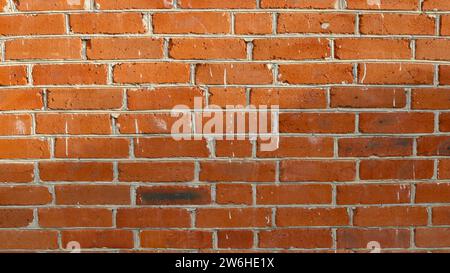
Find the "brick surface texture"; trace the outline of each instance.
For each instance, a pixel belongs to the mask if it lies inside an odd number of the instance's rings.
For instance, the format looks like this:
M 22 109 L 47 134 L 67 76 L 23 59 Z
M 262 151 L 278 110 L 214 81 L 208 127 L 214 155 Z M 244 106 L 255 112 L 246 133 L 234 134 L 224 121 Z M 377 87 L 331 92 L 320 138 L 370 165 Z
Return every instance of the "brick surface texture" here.
M 229 252 L 368 252 L 367 243 L 377 241 L 384 252 L 450 252 L 450 0 L 0 0 L 0 251 L 65 252 L 70 242 L 78 241 L 83 251 L 116 252 Z M 279 105 L 279 147 L 273 151 L 263 151 L 261 139 L 232 140 L 208 138 L 196 140 L 174 140 L 170 128 L 178 119 L 170 114 L 173 107 L 181 104 L 192 109 L 197 96 L 203 105 Z M 188 130 L 194 130 L 202 118 L 192 116 Z

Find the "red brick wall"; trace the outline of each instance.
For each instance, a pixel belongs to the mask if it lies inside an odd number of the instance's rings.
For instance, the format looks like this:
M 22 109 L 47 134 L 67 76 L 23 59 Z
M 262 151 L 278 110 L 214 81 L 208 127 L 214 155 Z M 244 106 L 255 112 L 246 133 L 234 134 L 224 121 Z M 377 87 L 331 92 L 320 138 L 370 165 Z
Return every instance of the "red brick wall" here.
M 0 0 L 0 251 L 64 251 L 69 242 L 76 240 L 84 251 L 198 251 L 366 251 L 368 242 L 377 241 L 385 251 L 449 251 L 450 244 L 450 0 Z M 281 135 L 278 150 L 262 152 L 260 139 L 233 141 L 207 139 L 175 141 L 169 130 L 175 119 L 169 112 L 175 105 L 182 104 L 192 108 L 195 97 L 202 97 L 204 105 L 280 105 L 278 124 Z M 192 125 L 200 121 L 191 116 Z

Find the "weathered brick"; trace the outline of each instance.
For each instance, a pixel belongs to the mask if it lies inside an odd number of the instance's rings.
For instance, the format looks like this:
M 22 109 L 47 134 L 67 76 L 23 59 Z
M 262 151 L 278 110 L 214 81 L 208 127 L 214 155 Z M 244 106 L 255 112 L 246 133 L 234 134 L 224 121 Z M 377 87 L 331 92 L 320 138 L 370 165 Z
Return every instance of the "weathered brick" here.
M 86 50 L 87 58 L 94 60 L 125 59 L 157 59 L 163 57 L 163 39 L 143 38 L 94 38 L 87 41 Z
M 330 248 L 332 244 L 331 230 L 325 229 L 308 229 L 279 229 L 263 231 L 259 232 L 259 247 L 264 248 L 287 248 L 285 249 L 294 248 Z
M 368 185 L 339 185 L 337 188 L 337 204 L 350 204 L 354 205 L 363 204 L 386 204 L 409 203 L 411 200 L 411 187 L 408 185 L 401 185 L 379 184 L 372 184 Z
M 225 228 L 250 227 L 266 227 L 271 225 L 271 210 L 264 208 L 221 208 L 215 209 L 211 208 L 201 208 L 197 210 L 196 217 L 196 226 L 205 228 L 207 227 L 211 228 L 216 227 Z
M 231 32 L 231 17 L 229 13 L 215 12 L 180 12 L 178 13 L 155 13 L 152 17 L 153 27 L 154 33 L 175 34 L 225 34 Z
M 433 17 L 422 14 L 419 15 L 415 14 L 363 14 L 360 18 L 360 32 L 363 34 L 388 35 L 433 35 L 435 32 L 435 20 Z M 397 22 L 403 22 L 400 24 Z
M 360 178 L 364 180 L 375 180 L 398 179 L 406 180 L 425 179 L 430 179 L 433 175 L 433 170 L 434 168 L 433 161 L 429 160 L 411 160 L 405 159 L 403 160 L 367 160 L 361 161 L 360 166 Z
M 0 15 L 0 35 L 10 36 L 27 35 L 38 35 L 65 34 L 65 20 L 63 14 L 50 14 L 28 15 L 23 14 L 19 15 Z
M 331 161 L 295 160 L 288 160 L 280 162 L 280 180 L 288 182 L 303 181 L 351 181 L 355 178 L 356 170 L 355 163 L 351 161 Z M 325 172 L 322 170 L 328 170 Z
M 123 208 L 117 210 L 117 227 L 166 227 L 164 228 L 172 227 L 189 227 L 191 223 L 191 218 L 189 213 L 187 209 L 170 208 L 166 208 L 162 209 L 158 208 Z
M 119 168 L 119 180 L 126 182 L 140 181 L 143 182 L 188 182 L 194 180 L 194 163 L 190 162 L 150 162 L 146 163 L 136 162 L 131 162 L 129 163 L 119 163 L 118 170 Z
M 191 187 L 181 186 L 155 186 L 151 187 L 141 187 L 137 188 L 136 193 L 136 203 L 139 205 L 198 205 L 207 204 L 211 203 L 211 191 L 209 186 L 195 186 Z
M 99 33 L 104 34 L 113 34 L 136 33 L 144 33 L 146 30 L 144 26 L 143 16 L 139 13 L 85 13 L 81 14 L 69 14 L 70 30 L 75 33 L 91 34 L 95 34 Z
M 354 226 L 370 226 L 372 227 L 377 226 L 381 227 L 388 226 L 423 226 L 427 224 L 427 220 L 428 214 L 426 208 L 422 207 L 395 207 L 361 207 L 357 208 L 354 212 Z
M 257 204 L 262 204 L 266 205 L 271 204 L 327 204 L 331 203 L 332 199 L 332 194 L 330 185 L 282 185 L 278 186 L 266 185 L 261 185 L 256 188 L 257 189 L 256 200 Z
M 274 181 L 275 177 L 275 166 L 274 162 L 260 162 L 244 161 L 236 162 L 217 161 L 213 162 L 201 162 L 200 167 L 200 180 L 203 181 L 219 182 L 244 181 L 258 181 L 265 182 Z
M 322 13 L 280 13 L 278 17 L 277 32 L 280 33 L 323 33 L 346 34 L 351 34 L 355 32 L 355 16 L 351 14 L 334 13 L 330 14 Z
M 5 58 L 9 60 L 45 59 L 58 60 L 76 59 L 80 61 L 82 50 L 81 40 L 76 38 L 67 39 L 59 38 L 58 39 L 52 38 L 50 39 L 19 39 L 6 41 L 5 46 Z
M 50 109 L 59 110 L 90 110 L 113 109 L 121 108 L 123 103 L 123 92 L 119 89 L 92 89 L 88 88 L 78 89 L 64 88 L 66 89 L 49 89 L 47 92 L 47 104 Z
M 205 231 L 200 231 L 162 230 L 148 230 L 140 232 L 140 236 L 141 246 L 144 248 L 167 248 L 190 249 L 206 249 L 212 247 L 212 233 Z

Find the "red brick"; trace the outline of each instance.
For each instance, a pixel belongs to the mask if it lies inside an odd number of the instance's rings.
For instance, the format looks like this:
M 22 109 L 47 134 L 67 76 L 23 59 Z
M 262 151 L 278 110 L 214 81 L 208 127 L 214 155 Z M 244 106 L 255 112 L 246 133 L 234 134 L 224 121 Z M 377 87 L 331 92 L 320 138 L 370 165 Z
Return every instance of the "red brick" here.
M 128 227 L 142 228 L 151 227 L 165 227 L 163 228 L 175 227 L 179 228 L 184 227 L 190 227 L 191 223 L 191 219 L 189 211 L 185 209 L 171 208 L 119 208 L 116 215 L 117 222 L 117 226 L 121 228 Z
M 162 186 L 140 187 L 136 188 L 136 201 L 137 205 L 202 205 L 211 203 L 211 191 L 209 186 L 199 186 Z
M 256 2 L 252 0 L 242 0 L 238 1 L 232 0 L 224 0 L 220 1 L 210 0 L 181 0 L 177 2 L 179 7 L 184 8 L 191 9 L 189 8 L 198 9 L 239 9 L 256 8 Z
M 424 0 L 422 8 L 425 10 L 445 10 L 450 11 L 450 2 L 438 0 Z
M 50 0 L 14 0 L 14 3 L 18 11 L 49 11 L 72 10 L 83 10 L 85 6 L 87 0 L 70 1 Z
M 70 30 L 75 33 L 91 34 L 95 34 L 99 33 L 104 34 L 113 34 L 136 33 L 143 33 L 146 31 L 144 25 L 142 14 L 138 13 L 85 13 L 81 14 L 69 14 Z
M 365 138 L 360 137 L 356 138 L 342 138 L 338 140 L 339 152 L 339 157 L 361 157 L 380 156 L 378 157 L 387 156 L 407 156 L 412 155 L 413 147 L 413 139 L 407 138 L 375 137 Z
M 173 6 L 171 1 L 165 0 L 155 0 L 151 1 L 145 0 L 97 0 L 95 1 L 97 9 L 106 10 L 112 10 L 135 9 L 157 9 L 172 8 Z
M 335 13 L 325 14 L 327 13 L 280 13 L 278 17 L 277 32 L 280 33 L 322 33 L 345 34 L 353 34 L 355 31 L 355 15 L 351 14 Z
M 257 88 L 251 90 L 250 99 L 250 104 L 255 106 L 260 105 L 277 105 L 281 109 L 303 109 L 326 108 L 327 104 L 326 92 L 322 89 L 299 89 L 295 88 L 273 89 Z
M 279 68 L 278 80 L 283 83 L 294 84 L 344 84 L 353 82 L 353 67 L 351 64 L 329 63 L 313 63 L 309 64 L 292 64 L 280 65 Z
M 55 185 L 56 204 L 61 205 L 130 205 L 130 186 L 106 185 Z
M 209 105 L 211 106 L 213 105 L 225 108 L 228 106 L 235 106 L 233 107 L 242 106 L 246 105 L 246 88 L 221 88 L 213 87 L 208 90 L 209 95 L 208 100 L 209 98 Z
M 416 185 L 416 194 L 415 199 L 416 203 L 450 203 L 450 183 L 421 183 Z
M 96 229 L 94 230 L 65 230 L 61 232 L 63 246 L 65 246 L 70 242 L 75 241 L 79 243 L 82 249 L 99 248 L 131 249 L 134 245 L 133 239 L 133 235 L 132 231 L 126 230 L 100 230 Z
M 29 226 L 32 222 L 34 218 L 32 209 L 0 209 L 0 228 L 16 228 L 25 227 Z
M 442 132 L 450 132 L 450 113 L 440 113 L 439 118 L 439 130 Z
M 72 182 L 87 181 L 91 182 L 98 181 L 113 181 L 113 167 L 112 163 L 102 162 L 40 162 L 39 167 L 40 179 L 43 181 L 74 181 Z
M 417 138 L 417 151 L 418 155 L 433 156 L 431 155 L 442 156 L 446 156 L 450 155 L 450 137 L 448 136 L 426 136 L 422 137 Z
M 0 86 L 24 85 L 27 84 L 28 80 L 27 73 L 27 68 L 24 66 L 1 66 L 0 69 Z
M 0 249 L 27 249 L 35 251 L 39 249 L 45 250 L 58 248 L 58 235 L 57 231 L 35 230 L 0 230 Z
M 218 246 L 219 248 L 242 249 L 247 249 L 252 247 L 253 245 L 253 232 L 248 230 L 219 230 L 217 234 L 218 240 Z
M 360 16 L 360 32 L 363 34 L 388 35 L 433 35 L 435 32 L 435 20 L 433 17 L 423 14 L 388 14 L 385 13 L 381 14 L 364 14 Z M 400 24 L 397 22 L 403 22 Z
M 81 60 L 81 40 L 76 38 L 66 39 L 60 38 L 56 39 L 52 38 L 50 39 L 22 39 L 10 40 L 5 42 L 5 58 L 9 60 L 44 59 L 58 60 L 75 59 Z
M 65 34 L 65 19 L 63 14 L 37 14 L 28 15 L 23 14 L 19 15 L 0 15 L 0 35 L 8 36 L 33 35 L 40 35 L 61 34 Z
M 252 182 L 269 182 L 275 180 L 275 162 L 247 161 L 228 162 L 226 161 L 200 162 L 200 181 L 219 182 L 245 181 Z
M 428 179 L 432 178 L 434 166 L 433 161 L 427 160 L 408 160 L 367 160 L 361 161 L 360 166 L 360 175 L 361 179 L 366 180 L 375 180 L 398 179 L 407 180 L 424 179 Z
M 277 229 L 273 230 L 267 230 L 259 232 L 259 247 L 262 248 L 330 248 L 332 245 L 332 238 L 330 230 L 326 229 Z
M 43 108 L 43 94 L 42 90 L 38 89 L 4 89 L 0 91 L 0 110 L 39 110 Z
M 169 51 L 169 56 L 174 59 L 198 59 L 202 60 L 211 59 L 245 59 L 247 56 L 245 41 L 241 39 L 219 38 L 214 39 L 206 38 L 174 38 L 170 40 Z
M 445 61 L 450 59 L 450 54 L 447 49 L 450 47 L 450 41 L 441 39 L 420 39 L 416 41 L 416 59 L 427 60 L 440 60 Z
M 445 66 L 441 65 L 440 67 L 439 65 L 439 71 L 438 76 L 439 74 L 439 83 L 442 84 L 449 85 L 450 83 L 450 65 Z
M 50 149 L 48 141 L 45 139 L 41 139 L 35 138 L 29 139 L 22 138 L 18 139 L 0 139 L 0 159 L 31 159 L 50 158 Z
M 347 0 L 347 7 L 350 9 L 365 9 L 369 10 L 373 9 L 378 10 L 418 10 L 418 2 L 414 0 L 403 0 L 401 1 L 393 0 L 373 1 L 361 0 Z
M 94 60 L 100 59 L 100 60 L 123 59 L 157 59 L 163 57 L 163 43 L 162 39 L 144 38 L 95 38 L 87 41 L 86 50 L 87 58 Z
M 72 135 L 87 134 L 111 134 L 111 119 L 109 115 L 105 114 L 63 114 L 60 113 L 56 114 L 36 114 L 36 133 L 41 134 L 68 134 Z
M 372 241 L 379 242 L 382 249 L 383 248 L 410 248 L 410 231 L 407 229 L 368 229 L 352 228 L 346 229 L 348 228 L 337 229 L 337 248 L 356 249 L 363 248 L 367 248 L 368 243 Z
M 353 181 L 356 174 L 355 163 L 351 161 L 318 161 L 296 160 L 290 160 L 280 162 L 280 180 L 285 182 L 306 181 L 319 181 L 323 182 L 340 181 Z
M 412 89 L 412 98 L 411 107 L 414 109 L 424 109 L 435 110 L 439 109 L 446 110 L 450 108 L 450 89 Z
M 411 200 L 411 188 L 409 185 L 373 184 L 369 184 L 365 185 L 337 185 L 337 203 L 345 205 L 372 204 L 388 204 L 409 203 Z
M 450 224 L 450 207 L 446 206 L 448 207 L 433 207 L 432 210 L 432 221 L 433 225 L 446 225 Z
M 409 112 L 399 112 L 393 113 L 361 113 L 359 117 L 360 118 L 359 127 L 360 131 L 364 133 L 392 133 L 397 134 L 420 133 L 430 133 L 434 131 L 434 115 L 431 113 Z
M 276 216 L 277 227 L 304 226 L 343 226 L 349 224 L 349 217 L 346 208 L 278 208 Z
M 339 39 L 335 40 L 335 50 L 336 58 L 344 60 L 347 59 L 411 59 L 412 55 L 410 47 L 410 41 L 402 39 L 378 39 L 368 38 L 360 39 L 350 38 L 348 39 Z
M 203 97 L 203 91 L 197 88 L 183 87 L 172 87 L 168 88 L 158 88 L 150 90 L 148 89 L 131 89 L 127 91 L 128 108 L 131 110 L 150 110 L 171 109 L 178 105 L 184 105 L 190 108 L 190 109 L 194 108 L 194 97 Z M 172 98 L 167 101 L 167 97 Z
M 55 157 L 60 158 L 129 158 L 129 140 L 122 138 L 57 138 L 55 141 Z
M 161 33 L 174 34 L 225 34 L 231 32 L 231 19 L 230 14 L 219 12 L 178 12 L 176 13 L 156 13 L 152 15 L 153 29 L 154 33 L 161 34 Z
M 170 133 L 171 129 L 174 124 L 178 119 L 178 117 L 174 117 L 169 114 L 161 113 L 157 113 L 153 114 L 121 114 L 117 119 L 117 127 L 122 134 L 155 134 Z
M 264 227 L 271 226 L 271 215 L 272 213 L 270 209 L 260 208 L 217 208 L 219 209 L 211 208 L 198 208 L 196 216 L 196 226 L 202 228 L 210 228 L 217 227 L 224 228 L 251 227 Z
M 433 248 L 448 247 L 450 246 L 450 238 L 448 235 L 450 232 L 450 228 L 417 228 L 415 231 L 415 243 L 417 247 L 429 247 Z
M 331 107 L 336 108 L 404 108 L 406 105 L 406 92 L 404 89 L 394 88 L 371 88 L 337 87 L 331 89 L 330 93 L 331 101 Z
M 218 184 L 216 187 L 216 203 L 221 204 L 242 204 L 251 205 L 253 201 L 253 194 L 252 196 L 253 191 L 251 185 L 243 184 L 239 184 L 233 183 L 235 184 Z
M 49 89 L 47 93 L 48 107 L 55 110 L 90 110 L 113 109 L 117 109 L 122 107 L 123 100 L 122 97 L 122 90 L 118 89 Z
M 62 227 L 112 227 L 112 217 L 113 217 L 111 209 L 95 208 L 42 208 L 38 210 L 39 224 L 42 227 L 55 227 L 53 228 Z
M 432 84 L 434 79 L 434 69 L 433 65 L 425 64 L 418 64 L 374 63 L 366 63 L 358 65 L 358 81 L 362 84 Z
M 329 42 L 327 39 L 307 38 L 285 38 L 283 39 L 257 39 L 253 40 L 253 58 L 256 60 L 274 60 L 278 59 L 287 60 L 324 59 L 330 56 Z
M 332 157 L 334 153 L 334 142 L 332 138 L 312 137 L 280 137 L 277 150 L 271 151 L 262 151 L 261 148 L 261 140 L 258 140 L 258 144 L 257 157 Z
M 196 70 L 196 83 L 201 84 L 218 84 L 222 85 L 233 84 L 271 84 L 273 81 L 272 68 L 268 65 L 256 63 L 245 63 L 225 64 L 215 63 L 213 64 L 198 64 Z
M 219 157 L 231 157 L 235 158 L 246 157 L 251 157 L 252 153 L 252 143 L 248 140 L 216 140 L 215 144 L 215 148 L 216 156 Z
M 206 142 L 205 140 L 188 140 L 178 141 L 171 138 L 139 138 L 135 140 L 134 151 L 135 156 L 139 158 L 150 158 L 173 157 L 208 157 L 209 153 Z
M 440 27 L 441 31 L 441 35 L 444 35 L 449 36 L 450 34 L 450 16 L 448 15 L 442 15 L 441 18 L 441 25 Z
M 105 65 L 97 64 L 38 64 L 33 67 L 33 81 L 35 85 L 66 85 L 87 84 L 85 85 L 94 84 L 106 84 L 107 78 L 107 68 Z
M 157 162 L 141 162 L 119 163 L 119 180 L 125 182 L 131 182 L 135 181 L 142 182 L 188 182 L 194 180 L 194 163 L 190 162 L 163 162 L 159 161 Z
M 428 216 L 426 208 L 422 207 L 359 207 L 354 212 L 354 226 L 377 226 L 381 227 L 388 226 L 422 226 L 427 224 L 427 220 Z
M 450 160 L 449 160 L 444 159 L 439 161 L 438 170 L 438 175 L 439 179 L 450 179 Z
M 332 200 L 332 196 L 331 187 L 328 185 L 279 185 L 275 186 L 271 185 L 257 185 L 257 191 L 256 200 L 257 204 L 265 204 L 263 205 L 276 204 L 286 205 L 293 204 L 330 204 Z
M 140 233 L 140 237 L 141 247 L 146 248 L 165 248 L 188 249 L 205 249 L 212 247 L 212 233 L 205 231 L 194 231 L 188 230 L 184 231 L 178 230 L 145 230 Z
M 235 34 L 246 34 L 251 35 L 264 34 L 268 34 L 272 33 L 272 15 L 269 13 L 235 13 Z
M 113 77 L 115 83 L 123 83 L 121 84 L 130 83 L 134 84 L 137 83 L 188 83 L 190 79 L 190 69 L 188 64 L 180 63 L 122 63 L 114 66 Z
M 15 183 L 28 182 L 32 182 L 34 178 L 34 168 L 33 164 L 25 163 L 3 163 L 1 164 L 0 165 L 0 182 L 10 182 Z
M 0 135 L 27 135 L 31 134 L 32 126 L 32 119 L 30 115 L 26 114 L 20 114 L 16 115 L 10 114 L 6 114 L 4 115 L 0 115 L 0 124 L 3 124 L 0 128 Z
M 335 0 L 305 0 L 301 1 L 281 0 L 262 0 L 261 3 L 261 7 L 264 8 L 289 8 L 318 9 L 334 9 L 335 7 Z
M 351 133 L 355 131 L 355 118 L 354 114 L 348 113 L 281 113 L 279 116 L 279 129 L 281 133 Z

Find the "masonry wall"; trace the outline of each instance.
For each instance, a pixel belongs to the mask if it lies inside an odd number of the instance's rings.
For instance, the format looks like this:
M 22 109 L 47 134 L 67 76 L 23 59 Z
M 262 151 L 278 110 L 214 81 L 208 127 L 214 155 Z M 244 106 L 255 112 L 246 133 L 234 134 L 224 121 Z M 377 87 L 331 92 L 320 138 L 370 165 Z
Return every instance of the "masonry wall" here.
M 450 0 L 172 0 L 90 0 L 1 0 L 0 27 L 0 251 L 66 251 L 68 242 L 77 241 L 84 251 L 367 251 L 368 242 L 377 241 L 384 251 L 450 251 Z M 261 140 L 174 140 L 169 131 L 176 120 L 169 112 L 175 105 L 184 104 L 192 109 L 195 97 L 202 97 L 204 105 L 280 105 L 278 124 L 281 135 L 278 150 L 261 152 Z M 191 127 L 201 120 L 191 117 Z

